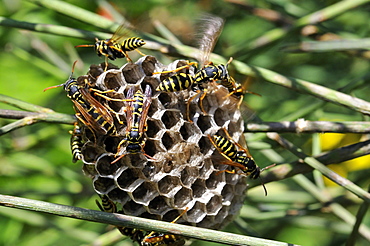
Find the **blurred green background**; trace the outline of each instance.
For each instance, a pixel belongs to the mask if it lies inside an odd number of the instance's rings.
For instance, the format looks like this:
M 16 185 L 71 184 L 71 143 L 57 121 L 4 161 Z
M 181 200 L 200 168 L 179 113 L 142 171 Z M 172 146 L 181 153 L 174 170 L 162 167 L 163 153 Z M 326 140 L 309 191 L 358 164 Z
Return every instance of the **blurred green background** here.
M 276 0 L 254 1 L 212 1 L 146 0 L 139 3 L 135 1 L 109 1 L 115 9 L 134 25 L 138 31 L 159 35 L 152 21 L 159 21 L 186 45 L 195 46 L 196 26 L 193 25 L 196 18 L 205 12 L 225 18 L 225 25 L 214 51 L 227 59 L 231 56 L 245 63 L 269 69 L 283 75 L 302 79 L 334 89 L 350 85 L 352 95 L 367 100 L 370 90 L 368 85 L 369 57 L 366 49 L 354 52 L 336 51 L 301 53 L 286 53 L 281 50 L 285 45 L 305 41 L 339 38 L 361 39 L 370 36 L 370 3 L 344 11 L 334 18 L 308 28 L 291 28 L 297 19 L 341 1 L 288 1 Z M 0 193 L 10 195 L 93 209 L 97 209 L 91 181 L 81 173 L 81 161 L 73 165 L 69 144 L 71 125 L 39 123 L 10 132 L 0 138 Z M 50 108 L 58 112 L 73 114 L 72 104 L 61 88 L 43 92 L 43 88 L 63 83 L 68 77 L 74 60 L 79 59 L 75 73 L 78 77 L 86 72 L 90 64 L 95 64 L 105 61 L 94 54 L 93 48 L 74 49 L 72 46 L 94 42 L 72 38 L 33 32 L 0 26 L 0 68 L 1 74 L 0 93 L 38 105 Z M 303 245 L 344 245 L 352 227 L 340 219 L 292 179 L 267 184 L 269 195 L 265 198 L 261 186 L 251 190 L 239 219 L 225 229 L 231 232 Z M 117 231 L 110 232 L 101 237 L 110 228 L 104 225 L 26 211 L 0 207 L 0 245 L 98 245 L 99 240 L 107 240 L 109 245 L 132 245 L 130 240 L 121 241 Z M 324 104 L 310 111 L 305 110 L 321 100 L 255 78 L 247 81 L 247 77 L 237 73 L 231 64 L 230 71 L 239 82 L 248 82 L 249 89 L 263 96 L 247 95 L 244 100 L 254 112 L 264 121 L 296 120 L 301 117 L 309 120 L 348 121 L 361 121 L 365 118 L 358 112 L 330 103 Z M 14 0 L 2 0 L 0 4 L 0 16 L 27 22 L 53 24 L 93 31 L 103 31 L 92 26 L 26 1 Z M 314 138 L 309 134 L 283 134 L 308 154 L 321 144 L 324 151 L 343 145 L 359 141 L 361 135 L 351 134 L 328 134 Z M 336 171 L 365 189 L 369 182 L 369 159 L 363 159 L 336 166 Z M 353 214 L 357 212 L 361 201 L 338 186 L 329 186 L 326 191 L 340 204 Z M 258 144 L 268 142 L 264 134 L 247 134 L 252 154 L 262 168 L 272 163 L 269 150 L 258 150 Z M 65 1 L 90 11 L 112 18 L 111 13 L 104 8 L 106 1 Z M 144 46 L 141 50 L 146 54 L 156 56 L 162 63 L 167 64 L 178 57 L 168 57 L 156 51 L 146 50 Z M 263 44 L 269 38 L 265 35 L 274 30 L 283 30 L 287 32 L 282 38 Z M 275 150 L 288 162 L 296 160 L 294 156 L 278 148 Z M 368 241 L 359 236 L 357 245 L 368 245 Z M 0 127 L 9 124 L 12 120 L 0 119 Z M 139 58 L 134 51 L 129 54 L 134 61 Z M 126 61 L 122 59 L 112 63 L 122 66 Z M 192 245 L 216 245 L 199 241 Z M 5 104 L 1 104 L 1 109 L 15 109 Z M 370 227 L 370 219 L 368 215 L 363 222 Z M 312 175 L 306 175 L 312 181 Z

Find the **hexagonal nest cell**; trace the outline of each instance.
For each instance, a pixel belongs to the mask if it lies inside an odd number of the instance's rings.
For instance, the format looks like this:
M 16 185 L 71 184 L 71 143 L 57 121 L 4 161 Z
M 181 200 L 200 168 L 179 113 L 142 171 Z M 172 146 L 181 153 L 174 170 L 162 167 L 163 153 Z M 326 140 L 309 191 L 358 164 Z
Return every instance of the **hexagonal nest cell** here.
M 82 150 L 85 174 L 92 178 L 95 191 L 101 195 L 105 195 L 112 201 L 116 203 L 118 211 L 130 215 L 169 221 L 178 215 L 187 210 L 185 214 L 175 223 L 180 223 L 216 229 L 223 227 L 231 221 L 241 207 L 247 187 L 245 176 L 218 171 L 226 169 L 222 162 L 227 161 L 219 155 L 218 151 L 209 140 L 208 135 L 216 135 L 224 127 L 237 142 L 244 143 L 243 136 L 244 124 L 234 96 L 229 96 L 226 88 L 216 83 L 209 83 L 203 103 L 207 113 L 202 112 L 196 93 L 191 88 L 177 92 L 161 92 L 156 90 L 161 80 L 174 74 L 151 74 L 155 72 L 168 71 L 185 64 L 187 61 L 176 61 L 164 67 L 155 57 L 145 56 L 133 64 L 129 63 L 118 69 L 113 67 L 104 73 L 104 64 L 91 66 L 87 75 L 79 77 L 77 81 L 88 80 L 91 88 L 101 92 L 104 97 L 95 94 L 90 90 L 93 97 L 111 113 L 114 131 L 103 134 L 97 132 L 89 125 L 83 127 L 84 144 Z M 125 141 L 128 119 L 126 118 L 128 101 L 121 101 L 126 98 L 129 90 L 140 91 L 144 94 L 148 85 L 151 89 L 151 98 L 146 125 L 143 130 L 145 145 L 142 152 L 134 153 L 121 152 L 129 142 Z M 194 75 L 194 67 L 182 71 Z M 190 112 L 187 112 L 189 98 L 196 96 L 189 103 Z

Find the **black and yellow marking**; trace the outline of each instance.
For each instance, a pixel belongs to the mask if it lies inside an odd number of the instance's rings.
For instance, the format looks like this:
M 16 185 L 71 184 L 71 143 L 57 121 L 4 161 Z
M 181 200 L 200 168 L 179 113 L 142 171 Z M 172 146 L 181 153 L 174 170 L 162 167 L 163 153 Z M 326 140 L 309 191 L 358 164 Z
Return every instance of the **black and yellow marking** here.
M 221 171 L 219 173 L 223 172 L 232 173 L 237 173 L 238 170 L 241 170 L 245 175 L 250 177 L 251 179 L 255 179 L 260 178 L 263 187 L 267 196 L 267 191 L 264 185 L 260 176 L 261 172 L 276 165 L 271 165 L 262 169 L 256 164 L 253 158 L 250 154 L 248 149 L 243 147 L 237 142 L 233 140 L 225 128 L 222 128 L 227 138 L 223 137 L 224 136 L 216 135 L 212 136 L 208 135 L 210 141 L 218 150 L 222 156 L 223 156 L 228 160 L 222 163 L 233 167 L 232 171 L 227 170 Z
M 83 45 L 78 45 L 74 47 L 94 47 L 95 50 L 98 56 L 105 56 L 106 62 L 105 60 L 106 65 L 105 70 L 108 64 L 107 59 L 114 60 L 117 58 L 121 58 L 126 57 L 127 60 L 132 63 L 132 59 L 128 56 L 127 52 L 134 50 L 136 50 L 140 55 L 145 56 L 145 55 L 137 49 L 141 47 L 146 44 L 144 40 L 138 37 L 134 37 L 126 38 L 127 36 L 126 26 L 122 23 L 117 29 L 110 39 L 100 40 L 97 37 L 95 40 L 95 44 Z
M 101 199 L 101 203 L 97 200 L 95 200 L 96 203 L 100 210 L 104 212 L 116 213 L 117 212 L 117 208 L 115 203 L 111 200 L 109 198 L 107 195 L 99 195 L 99 196 Z
M 152 100 L 151 97 L 152 92 L 151 88 L 148 84 L 143 95 L 142 90 L 137 90 L 134 94 L 134 89 L 132 86 L 129 90 L 126 97 L 128 101 L 126 103 L 126 116 L 127 124 L 125 138 L 118 144 L 117 149 L 117 156 L 121 149 L 121 145 L 127 144 L 125 149 L 126 153 L 115 159 L 112 163 L 116 162 L 128 153 L 129 154 L 137 154 L 143 152 L 143 148 L 145 145 L 144 132 L 146 131 L 147 123 L 146 124 L 149 108 Z M 150 158 L 152 158 L 144 153 L 143 154 Z
M 181 236 L 170 234 L 160 233 L 153 231 L 149 233 L 145 235 L 145 236 L 142 240 L 140 245 L 143 246 L 157 246 L 161 245 L 170 246 L 177 246 L 184 245 L 185 243 L 185 239 Z M 177 217 L 170 223 L 177 223 L 175 222 L 188 211 L 188 207 L 186 207 L 184 211 Z
M 158 245 L 167 246 L 171 246 L 184 245 L 185 241 L 186 240 L 182 237 L 177 235 L 153 232 L 149 234 L 151 235 L 146 235 L 142 241 L 141 242 L 141 246 L 160 246 Z
M 130 237 L 130 239 L 139 243 L 139 245 L 143 245 L 141 243 L 144 237 L 144 231 L 139 229 L 134 228 L 122 227 L 117 227 L 118 230 L 124 235 Z
M 251 175 L 251 178 L 258 178 L 259 176 L 260 169 L 255 163 L 252 157 L 247 149 L 243 147 L 238 143 L 232 140 L 231 136 L 229 134 L 226 129 L 222 128 L 226 134 L 227 138 L 219 135 L 214 135 L 212 138 L 209 134 L 208 137 L 213 145 L 219 150 L 220 154 L 224 156 L 228 160 L 225 164 L 235 167 L 237 167 L 241 170 L 247 175 Z M 235 173 L 236 171 L 234 168 L 233 171 L 226 170 L 226 172 L 231 173 Z
M 231 159 L 231 160 L 235 159 L 235 158 L 237 154 L 237 150 L 236 145 L 224 137 L 223 136 L 215 135 L 214 138 L 215 146 L 217 146 L 221 153 L 227 158 Z
M 134 241 L 138 242 L 140 244 L 144 237 L 144 231 L 138 229 L 125 227 L 121 227 L 117 226 L 116 228 L 124 235 L 129 237 Z M 115 203 L 109 199 L 109 197 L 105 195 L 99 195 L 101 199 L 101 203 L 97 200 L 95 200 L 97 205 L 101 211 L 106 212 L 112 213 L 116 213 L 117 211 L 117 207 Z
M 83 145 L 82 138 L 82 134 L 81 129 L 78 124 L 77 121 L 74 125 L 74 128 L 72 132 L 71 130 L 71 136 L 70 143 L 72 154 L 72 162 L 76 163 L 75 162 L 82 159 L 83 158 L 82 154 L 81 149 Z
M 81 84 L 73 77 L 74 68 L 77 61 L 75 61 L 72 68 L 72 72 L 67 81 L 63 84 L 46 88 L 44 91 L 54 88 L 64 86 L 64 90 L 67 92 L 67 96 L 71 99 L 75 107 L 76 113 L 76 118 L 88 127 L 94 132 L 96 132 L 105 135 L 109 133 L 114 134 L 116 133 L 113 116 L 107 107 L 106 107 L 91 95 L 88 88 L 85 87 L 89 84 L 86 78 L 83 84 Z M 95 93 L 101 96 L 101 94 L 96 93 L 101 91 L 94 89 L 90 89 L 95 91 Z M 114 100 L 127 101 L 124 99 L 111 99 Z M 104 97 L 105 99 L 109 99 L 108 97 Z
M 174 92 L 184 90 L 192 86 L 194 82 L 194 77 L 189 74 L 184 73 L 180 73 L 163 80 L 158 86 L 156 89 L 156 91 Z

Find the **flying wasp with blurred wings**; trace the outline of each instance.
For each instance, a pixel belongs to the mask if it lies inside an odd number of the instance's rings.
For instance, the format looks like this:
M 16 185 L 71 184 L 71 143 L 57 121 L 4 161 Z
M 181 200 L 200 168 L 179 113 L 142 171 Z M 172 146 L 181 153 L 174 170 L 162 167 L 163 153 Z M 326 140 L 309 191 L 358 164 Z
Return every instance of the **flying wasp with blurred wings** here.
M 174 92 L 190 88 L 197 93 L 188 100 L 187 107 L 187 115 L 189 122 L 190 120 L 189 109 L 191 101 L 198 97 L 200 94 L 199 101 L 200 108 L 204 114 L 207 114 L 204 109 L 202 101 L 203 101 L 207 93 L 208 83 L 213 82 L 220 81 L 220 84 L 227 88 L 229 92 L 228 96 L 232 95 L 236 96 L 242 100 L 243 90 L 241 85 L 234 80 L 229 74 L 227 68 L 233 59 L 234 58 L 230 58 L 226 65 L 222 64 L 216 65 L 209 61 L 210 55 L 221 33 L 224 21 L 219 17 L 211 15 L 205 15 L 200 20 L 200 27 L 199 34 L 200 32 L 199 45 L 198 43 L 199 50 L 197 59 L 199 64 L 195 62 L 191 62 L 174 70 L 153 73 L 157 74 L 177 72 L 192 65 L 195 65 L 201 67 L 193 76 L 186 73 L 179 73 L 163 80 L 156 89 L 157 91 Z
M 141 55 L 146 56 L 137 49 L 141 47 L 146 44 L 143 39 L 136 37 L 131 37 L 127 38 L 128 29 L 126 24 L 121 24 L 114 33 L 110 39 L 100 40 L 97 38 L 94 39 L 96 40 L 95 44 L 78 45 L 74 47 L 94 47 L 95 50 L 98 56 L 105 56 L 105 71 L 108 66 L 108 57 L 110 60 L 114 60 L 117 58 L 122 58 L 126 57 L 127 61 L 132 63 L 133 62 L 129 56 L 128 56 L 127 52 L 135 50 Z

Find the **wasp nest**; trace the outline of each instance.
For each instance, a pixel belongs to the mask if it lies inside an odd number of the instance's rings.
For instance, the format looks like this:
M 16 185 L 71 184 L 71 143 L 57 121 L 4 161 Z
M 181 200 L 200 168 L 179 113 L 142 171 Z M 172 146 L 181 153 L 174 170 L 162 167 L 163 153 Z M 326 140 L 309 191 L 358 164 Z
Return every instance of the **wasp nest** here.
M 85 143 L 82 148 L 84 167 L 84 173 L 92 178 L 95 191 L 99 194 L 107 196 L 116 203 L 118 210 L 125 214 L 166 221 L 171 221 L 183 211 L 188 210 L 176 223 L 187 224 L 206 228 L 219 229 L 231 221 L 242 205 L 246 187 L 246 176 L 222 172 L 229 166 L 222 164 L 225 160 L 209 140 L 208 135 L 221 134 L 224 127 L 234 139 L 245 145 L 243 134 L 244 126 L 238 106 L 239 99 L 233 96 L 229 96 L 226 88 L 215 83 L 209 83 L 208 90 L 202 104 L 207 114 L 203 113 L 199 106 L 199 96 L 190 101 L 190 109 L 187 113 L 187 101 L 197 93 L 189 89 L 171 93 L 155 91 L 160 81 L 174 74 L 170 73 L 151 75 L 155 72 L 168 71 L 187 64 L 185 61 L 176 61 L 167 66 L 163 65 L 153 57 L 147 55 L 134 64 L 128 63 L 119 69 L 108 69 L 105 73 L 100 65 L 92 65 L 88 74 L 77 79 L 88 80 L 90 85 L 101 91 L 109 91 L 103 94 L 108 98 L 123 99 L 131 87 L 144 92 L 148 84 L 152 90 L 152 99 L 147 118 L 147 129 L 144 134 L 145 144 L 143 151 L 136 154 L 126 154 L 116 162 L 118 144 L 125 138 L 126 122 L 125 102 L 118 100 L 109 100 L 96 96 L 98 100 L 110 110 L 114 111 L 116 134 L 108 134 L 101 136 L 92 133 L 88 127 L 83 126 L 83 139 Z M 189 67 L 181 71 L 194 75 L 193 67 Z

